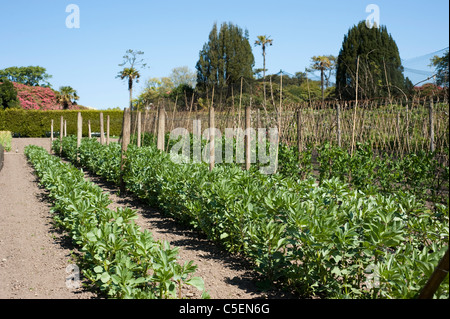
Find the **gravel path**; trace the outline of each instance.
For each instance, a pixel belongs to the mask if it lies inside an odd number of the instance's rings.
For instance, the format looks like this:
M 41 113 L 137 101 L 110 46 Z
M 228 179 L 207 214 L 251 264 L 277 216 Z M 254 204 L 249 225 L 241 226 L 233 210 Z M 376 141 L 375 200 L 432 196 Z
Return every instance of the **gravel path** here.
M 72 264 L 71 257 L 73 247 L 64 242 L 64 237 L 53 227 L 49 204 L 45 196 L 45 191 L 39 188 L 31 167 L 27 162 L 23 152 L 25 145 L 34 144 L 50 149 L 49 139 L 13 139 L 11 152 L 5 154 L 4 168 L 0 173 L 0 298 L 27 299 L 31 298 L 60 299 L 77 299 L 96 298 L 95 294 L 79 289 L 68 289 L 66 285 L 67 267 Z M 86 178 L 98 184 L 108 193 L 113 201 L 111 205 L 112 209 L 122 206 L 127 206 L 138 211 L 139 217 L 136 223 L 144 229 L 149 229 L 156 240 L 166 240 L 173 246 L 179 247 L 179 263 L 192 260 L 198 267 L 196 275 L 204 279 L 205 287 L 212 299 L 261 299 L 270 298 L 281 299 L 293 297 L 279 291 L 261 292 L 254 283 L 255 275 L 242 259 L 231 256 L 197 233 L 182 227 L 173 220 L 164 216 L 160 212 L 145 205 L 129 196 L 118 196 L 118 189 L 113 185 L 103 182 L 99 177 L 86 173 Z M 187 298 L 199 298 L 200 294 L 195 290 L 186 290 Z

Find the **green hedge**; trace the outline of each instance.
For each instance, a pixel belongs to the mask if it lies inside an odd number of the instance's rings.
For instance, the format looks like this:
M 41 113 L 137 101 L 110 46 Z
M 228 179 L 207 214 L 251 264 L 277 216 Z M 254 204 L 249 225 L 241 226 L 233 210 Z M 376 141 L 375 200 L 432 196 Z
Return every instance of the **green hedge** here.
M 110 117 L 110 136 L 116 135 L 117 136 L 121 134 L 123 115 L 123 111 L 109 111 L 87 110 L 64 110 L 46 111 L 34 110 L 12 109 L 0 110 L 0 131 L 11 131 L 13 136 L 22 137 L 50 137 L 51 125 L 51 120 L 54 119 L 54 128 L 55 136 L 59 136 L 60 124 L 60 119 L 62 115 L 67 122 L 67 134 L 72 135 L 76 134 L 77 126 L 77 113 L 81 112 L 83 119 L 83 136 L 88 136 L 88 120 L 91 120 L 91 132 L 100 132 L 100 111 L 104 116 L 104 127 L 106 133 L 106 121 L 108 114 Z

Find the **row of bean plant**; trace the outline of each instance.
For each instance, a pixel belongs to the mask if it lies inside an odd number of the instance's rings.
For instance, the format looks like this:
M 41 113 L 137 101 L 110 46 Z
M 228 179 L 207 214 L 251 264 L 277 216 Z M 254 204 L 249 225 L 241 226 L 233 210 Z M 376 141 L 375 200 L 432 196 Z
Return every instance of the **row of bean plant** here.
M 207 164 L 190 162 L 182 164 L 173 160 L 173 155 L 158 150 L 153 146 L 138 148 L 130 144 L 126 155 L 123 174 L 127 189 L 150 205 L 159 207 L 168 215 L 202 232 L 230 252 L 240 254 L 252 262 L 255 268 L 266 281 L 283 286 L 305 297 L 319 296 L 323 298 L 415 298 L 448 248 L 448 206 L 437 204 L 435 213 L 409 193 L 401 192 L 390 195 L 370 194 L 351 188 L 337 178 L 323 179 L 319 185 L 314 178 L 300 179 L 288 177 L 281 174 L 265 175 L 254 169 L 245 172 L 239 165 L 220 165 L 210 172 Z M 110 180 L 116 180 L 120 174 L 120 147 L 116 144 L 102 145 L 96 141 L 84 139 L 79 150 L 81 163 Z M 73 157 L 75 138 L 69 137 L 63 140 L 65 156 Z M 439 298 L 448 298 L 448 277 L 435 295 Z M 54 144 L 55 151 L 59 151 L 59 141 Z
M 105 296 L 111 298 L 181 298 L 182 285 L 191 285 L 203 291 L 204 284 L 201 278 L 193 276 L 197 267 L 191 261 L 181 265 L 177 260 L 178 248 L 170 247 L 169 243 L 156 241 L 152 238 L 152 234 L 147 230 L 142 231 L 134 222 L 137 217 L 137 213 L 129 208 L 118 208 L 114 211 L 107 207 L 111 202 L 108 195 L 98 186 L 84 179 L 84 173 L 72 165 L 63 163 L 60 158 L 49 154 L 43 148 L 31 145 L 26 147 L 25 154 L 33 166 L 39 179 L 39 183 L 49 191 L 48 195 L 53 204 L 54 219 L 69 235 L 74 243 L 80 250 L 83 275 Z
M 378 153 L 374 151 L 369 143 L 357 143 L 353 153 L 345 149 L 329 143 L 324 143 L 316 148 L 307 145 L 300 154 L 297 148 L 280 143 L 278 158 L 278 173 L 285 176 L 293 176 L 304 179 L 314 176 L 319 182 L 330 178 L 335 177 L 355 188 L 363 190 L 367 193 L 374 193 L 391 194 L 395 192 L 408 192 L 413 194 L 419 199 L 433 203 L 438 202 L 442 204 L 448 204 L 448 196 L 450 175 L 448 162 L 439 161 L 436 153 L 422 150 L 415 153 L 406 154 L 400 158 L 388 153 Z M 156 136 L 150 133 L 144 133 L 141 145 L 156 145 Z M 166 148 L 169 152 L 178 140 L 170 138 L 170 134 L 166 134 L 165 139 Z M 193 134 L 190 138 L 190 158 L 192 158 L 193 144 Z M 222 136 L 222 154 L 225 154 L 225 138 Z M 257 160 L 254 164 L 254 168 L 260 168 L 260 164 Z M 132 135 L 132 143 L 136 144 L 136 135 Z M 255 158 L 258 159 L 258 147 L 254 147 L 256 154 Z M 207 144 L 208 140 L 202 140 L 203 147 Z M 448 158 L 448 149 L 444 149 L 446 153 Z M 236 145 L 234 140 L 234 152 Z
M 401 158 L 397 158 L 392 155 L 375 153 L 368 144 L 358 144 L 353 154 L 344 149 L 326 143 L 317 148 L 318 156 L 317 161 L 319 165 L 319 180 L 324 180 L 333 177 L 337 177 L 342 181 L 371 194 L 380 193 L 388 195 L 393 193 L 408 192 L 415 195 L 418 199 L 435 203 L 448 204 L 449 178 L 449 164 L 439 162 L 435 153 L 423 151 L 407 154 Z

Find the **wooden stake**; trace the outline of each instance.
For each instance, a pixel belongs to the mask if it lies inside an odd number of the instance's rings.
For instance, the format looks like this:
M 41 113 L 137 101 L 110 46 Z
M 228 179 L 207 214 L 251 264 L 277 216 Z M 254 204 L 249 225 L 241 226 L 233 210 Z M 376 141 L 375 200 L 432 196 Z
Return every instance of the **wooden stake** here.
M 124 112 L 123 127 L 122 146 L 122 153 L 125 153 L 127 150 L 128 144 L 130 143 L 131 123 L 131 117 L 130 110 L 128 107 Z
M 138 111 L 137 116 L 137 147 L 141 147 L 141 117 L 141 113 L 142 112 Z
M 447 250 L 444 256 L 441 260 L 439 264 L 435 269 L 433 273 L 424 287 L 421 292 L 418 298 L 421 299 L 432 299 L 434 294 L 437 290 L 442 282 L 448 274 L 449 268 L 449 250 Z
M 107 118 L 106 136 L 106 144 L 109 145 L 110 141 L 110 115 L 108 115 Z
M 82 117 L 81 112 L 78 112 L 77 121 L 77 147 L 78 149 L 81 145 L 82 133 Z
M 352 135 L 351 154 L 352 157 L 353 155 L 353 153 L 355 141 L 355 135 L 356 117 L 356 112 L 358 104 L 358 84 L 359 66 L 359 57 L 358 55 L 357 61 L 356 80 L 356 89 L 355 94 L 356 92 L 356 98 L 354 108 L 353 122 Z
M 158 125 L 157 144 L 157 148 L 162 151 L 164 151 L 165 137 L 165 110 L 164 106 L 163 106 L 159 108 L 158 121 Z
M 103 112 L 100 112 L 100 142 L 103 146 L 105 144 L 104 129 L 104 123 Z
M 297 110 L 297 147 L 299 154 L 299 160 L 301 156 L 301 152 L 303 151 L 302 142 L 302 133 L 302 124 L 301 113 L 301 109 L 300 106 Z
M 209 112 L 209 120 L 210 140 L 210 171 L 214 170 L 215 162 L 215 116 L 214 107 L 211 105 Z
M 63 116 L 61 116 L 60 121 L 60 156 L 62 152 L 62 145 L 64 126 L 64 121 Z
M 245 124 L 245 134 L 246 132 L 245 139 L 245 153 L 246 171 L 250 170 L 251 164 L 251 131 L 251 104 L 246 107 L 245 119 L 246 123 Z
M 81 145 L 82 135 L 82 117 L 81 112 L 78 112 L 77 125 L 77 149 L 79 149 Z M 79 155 L 79 151 L 77 151 L 77 161 L 79 162 L 80 160 Z
M 432 98 L 430 98 L 429 111 L 429 125 L 430 143 L 430 151 L 433 152 L 435 151 L 434 131 L 434 122 L 433 109 L 434 107 Z
M 342 147 L 341 142 L 341 134 L 340 117 L 340 105 L 338 102 L 336 110 L 336 118 L 337 136 L 338 146 L 341 147 Z
M 124 111 L 123 119 L 122 132 L 122 140 L 121 161 L 121 168 L 120 185 L 120 189 L 121 193 L 125 193 L 125 184 L 123 179 L 124 167 L 125 156 L 127 149 L 129 143 L 130 143 L 131 121 L 130 109 L 126 108 Z
M 92 136 L 91 127 L 91 123 L 89 119 L 88 122 L 88 137 L 90 140 Z

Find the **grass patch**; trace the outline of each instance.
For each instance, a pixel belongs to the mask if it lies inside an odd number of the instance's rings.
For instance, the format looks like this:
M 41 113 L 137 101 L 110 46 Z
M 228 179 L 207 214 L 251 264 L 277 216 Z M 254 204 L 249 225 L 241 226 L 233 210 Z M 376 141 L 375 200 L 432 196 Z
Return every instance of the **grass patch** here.
M 0 143 L 8 153 L 11 149 L 11 146 L 12 136 L 11 132 L 7 131 L 0 131 Z

